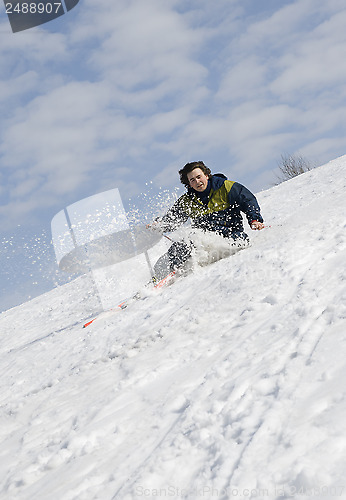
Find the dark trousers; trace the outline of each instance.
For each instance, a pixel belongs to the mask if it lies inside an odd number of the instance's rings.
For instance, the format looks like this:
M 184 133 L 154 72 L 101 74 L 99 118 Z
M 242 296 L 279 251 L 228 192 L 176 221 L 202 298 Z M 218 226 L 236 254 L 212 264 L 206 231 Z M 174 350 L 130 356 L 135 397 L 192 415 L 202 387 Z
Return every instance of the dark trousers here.
M 183 242 L 174 242 L 168 250 L 167 255 L 168 255 L 170 271 L 172 271 L 182 266 L 187 260 L 191 256 L 192 252 L 194 246 L 192 242 L 187 243 Z M 247 234 L 241 231 L 235 232 L 229 232 L 226 237 L 226 233 L 220 233 L 224 238 L 230 240 L 231 246 L 242 248 L 248 244 L 249 244 L 249 239 Z
M 168 254 L 170 270 L 172 271 L 182 266 L 187 260 L 191 255 L 193 246 L 191 241 L 189 244 L 182 242 L 174 242 L 168 250 Z

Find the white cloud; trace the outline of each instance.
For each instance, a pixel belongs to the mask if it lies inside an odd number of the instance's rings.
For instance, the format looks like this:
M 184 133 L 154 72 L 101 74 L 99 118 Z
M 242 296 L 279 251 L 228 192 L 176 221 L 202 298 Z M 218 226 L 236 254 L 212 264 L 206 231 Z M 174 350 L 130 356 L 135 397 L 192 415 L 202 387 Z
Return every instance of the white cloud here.
M 322 91 L 329 86 L 343 85 L 346 77 L 346 66 L 344 62 L 346 38 L 346 34 L 344 27 L 346 20 L 346 11 L 340 12 L 327 21 L 318 26 L 311 32 L 302 34 L 299 41 L 291 45 L 291 50 L 282 57 L 280 62 L 281 72 L 279 76 L 271 85 L 271 89 L 277 94 L 281 94 L 301 92 L 311 92 Z
M 36 28 L 33 30 L 28 30 L 14 34 L 10 32 L 0 31 L 1 38 L 0 55 L 0 69 L 8 71 L 9 68 L 14 75 L 29 66 L 38 68 L 42 65 L 61 61 L 65 61 L 69 58 L 70 54 L 69 48 L 67 44 L 67 39 L 63 34 L 57 33 L 49 33 L 43 28 Z
M 25 95 L 36 90 L 40 82 L 39 77 L 36 71 L 29 70 L 29 71 L 9 79 L 0 80 L 0 105 L 9 107 L 8 106 L 11 101 L 14 105 L 16 101 L 12 98 L 18 98 L 23 95 Z
M 215 97 L 224 103 L 226 102 L 230 103 L 251 98 L 254 95 L 258 96 L 259 89 L 265 88 L 267 78 L 266 71 L 266 67 L 260 59 L 250 54 L 250 55 L 234 65 L 230 68 L 228 70 L 221 80 L 220 85 Z

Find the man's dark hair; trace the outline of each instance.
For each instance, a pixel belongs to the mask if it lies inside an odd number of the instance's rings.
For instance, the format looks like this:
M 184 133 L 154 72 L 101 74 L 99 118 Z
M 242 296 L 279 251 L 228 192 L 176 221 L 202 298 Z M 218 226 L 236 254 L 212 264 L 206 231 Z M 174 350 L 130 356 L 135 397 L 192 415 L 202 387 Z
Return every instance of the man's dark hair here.
M 192 162 L 188 163 L 180 170 L 179 171 L 180 179 L 181 183 L 185 185 L 187 187 L 189 187 L 189 183 L 187 178 L 187 174 L 193 171 L 194 169 L 199 168 L 203 171 L 202 172 L 210 178 L 212 177 L 211 170 L 202 162 L 204 161 L 195 161 L 197 162 Z

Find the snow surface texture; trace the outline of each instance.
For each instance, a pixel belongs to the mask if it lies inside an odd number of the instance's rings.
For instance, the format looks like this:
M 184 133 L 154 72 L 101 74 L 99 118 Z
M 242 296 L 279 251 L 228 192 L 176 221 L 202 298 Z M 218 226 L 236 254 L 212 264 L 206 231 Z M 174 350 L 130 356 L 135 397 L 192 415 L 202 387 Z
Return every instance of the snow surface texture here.
M 346 327 L 345 215 L 346 156 L 321 167 L 259 194 L 258 198 L 266 221 L 271 227 L 259 232 L 249 232 L 253 246 L 178 280 L 175 284 L 83 329 L 80 323 L 95 310 L 93 289 L 86 276 L 0 315 L 1 396 L 0 499 L 65 500 L 175 498 L 197 499 L 262 498 L 331 499 L 346 498 Z

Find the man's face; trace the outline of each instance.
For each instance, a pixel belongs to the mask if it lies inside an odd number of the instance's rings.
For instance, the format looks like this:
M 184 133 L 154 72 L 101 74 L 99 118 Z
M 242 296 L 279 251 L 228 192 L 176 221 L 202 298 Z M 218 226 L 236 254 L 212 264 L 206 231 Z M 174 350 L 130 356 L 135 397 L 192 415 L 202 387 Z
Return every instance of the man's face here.
M 199 192 L 202 192 L 207 188 L 208 182 L 209 177 L 205 174 L 203 172 L 200 168 L 195 168 L 194 170 L 187 174 L 187 178 L 190 186 L 195 190 Z

